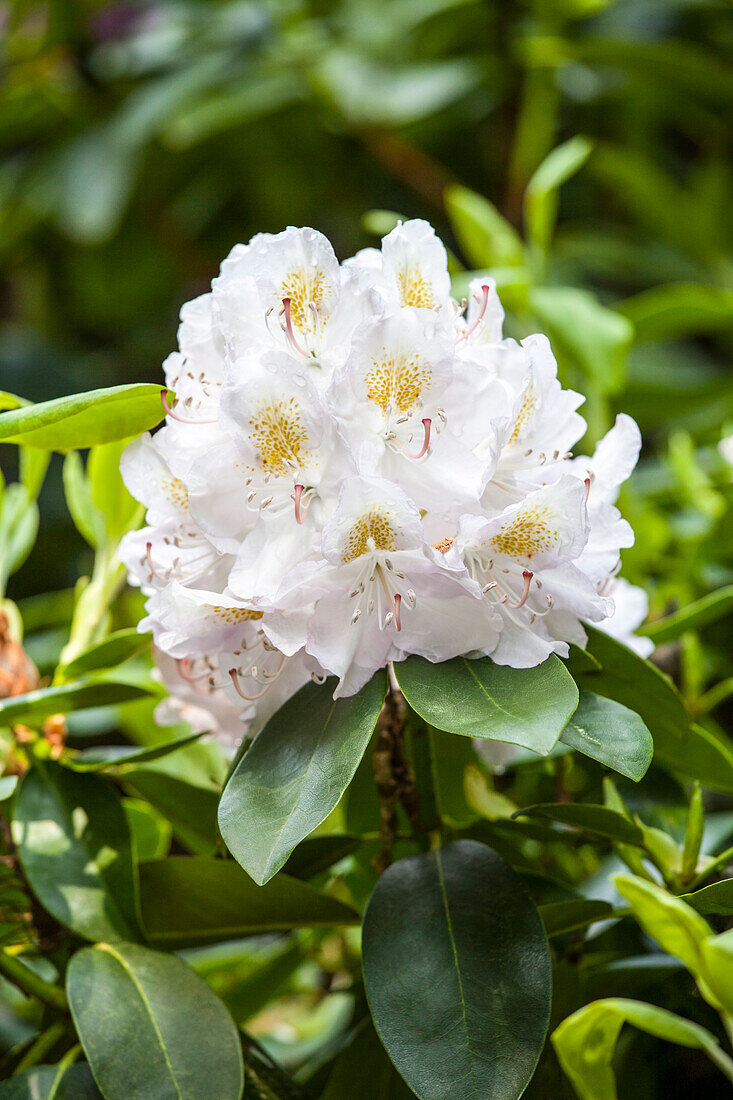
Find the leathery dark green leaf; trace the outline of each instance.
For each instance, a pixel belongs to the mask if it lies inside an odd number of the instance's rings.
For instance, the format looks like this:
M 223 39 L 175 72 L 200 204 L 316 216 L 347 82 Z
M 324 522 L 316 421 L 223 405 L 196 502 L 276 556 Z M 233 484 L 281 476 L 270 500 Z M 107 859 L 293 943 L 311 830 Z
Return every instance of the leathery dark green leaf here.
M 363 961 L 366 990 L 375 1027 L 395 1066 L 420 1100 L 517 1100 L 530 1080 L 542 1049 L 549 1020 L 551 993 L 550 954 L 540 916 L 517 874 L 490 849 L 474 841 L 463 840 L 396 863 L 381 877 L 366 909 L 363 933 Z
M 562 743 L 636 781 L 640 780 L 647 771 L 653 757 L 653 741 L 647 726 L 636 712 L 614 701 L 581 688 L 578 707 L 560 737 Z
M 355 696 L 333 700 L 334 679 L 323 685 L 307 684 L 272 717 L 235 769 L 225 789 L 219 807 L 219 825 L 228 849 L 249 875 L 260 884 L 267 882 L 285 863 L 295 846 L 315 829 L 336 806 L 353 777 L 375 727 L 387 691 L 387 675 L 382 670 Z
M 60 923 L 88 939 L 130 940 L 139 938 L 135 898 L 135 884 L 130 830 L 119 796 L 107 781 L 98 776 L 77 774 L 53 762 L 37 762 L 24 777 L 17 794 L 12 829 L 22 868 L 31 888 L 42 904 Z
M 425 721 L 446 732 L 518 744 L 544 755 L 552 749 L 578 704 L 578 692 L 574 682 L 559 658 L 552 654 L 545 662 L 533 668 L 518 669 L 497 665 L 490 658 L 468 659 L 461 656 L 437 665 L 415 656 L 394 665 L 395 674 L 408 703 Z
M 288 875 L 280 874 L 264 886 L 258 886 L 235 861 L 202 857 L 174 856 L 140 865 L 141 912 L 145 930 L 151 944 L 167 949 L 174 949 L 209 944 L 265 932 L 279 932 L 299 927 L 324 927 L 358 922 L 358 913 L 348 905 Z
M 106 1100 L 240 1100 L 243 1086 L 242 1054 L 237 1030 L 225 1006 L 207 985 L 181 959 L 133 944 L 101 944 L 81 950 L 73 957 L 67 970 L 66 987 L 74 1024 L 96 1080 Z

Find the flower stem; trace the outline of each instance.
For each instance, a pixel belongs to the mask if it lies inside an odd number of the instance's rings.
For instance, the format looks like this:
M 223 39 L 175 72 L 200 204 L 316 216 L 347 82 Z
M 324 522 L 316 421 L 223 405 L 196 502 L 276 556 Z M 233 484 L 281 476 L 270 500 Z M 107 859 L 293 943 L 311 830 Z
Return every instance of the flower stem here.
M 424 836 L 439 832 L 443 826 L 435 790 L 435 764 L 432 729 L 425 725 L 416 723 L 410 727 L 413 762 L 417 795 L 420 833 Z

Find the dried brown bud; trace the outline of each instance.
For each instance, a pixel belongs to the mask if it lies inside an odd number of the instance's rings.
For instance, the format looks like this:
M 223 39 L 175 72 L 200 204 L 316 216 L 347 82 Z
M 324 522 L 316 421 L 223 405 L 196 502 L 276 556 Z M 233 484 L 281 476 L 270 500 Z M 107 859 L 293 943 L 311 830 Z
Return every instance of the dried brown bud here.
M 37 688 L 41 682 L 38 671 L 19 643 L 11 637 L 7 617 L 4 612 L 0 612 L 0 698 L 6 698 L 26 693 Z

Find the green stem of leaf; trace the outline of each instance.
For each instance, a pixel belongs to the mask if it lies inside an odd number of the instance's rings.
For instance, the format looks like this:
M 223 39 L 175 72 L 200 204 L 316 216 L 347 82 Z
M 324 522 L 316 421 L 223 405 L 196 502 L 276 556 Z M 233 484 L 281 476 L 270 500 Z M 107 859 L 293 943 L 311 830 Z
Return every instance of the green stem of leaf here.
M 61 667 L 67 665 L 90 646 L 103 619 L 124 583 L 126 574 L 125 568 L 116 557 L 117 545 L 107 545 L 98 551 L 95 557 L 94 569 L 89 583 L 79 596 L 75 606 L 69 641 L 62 652 L 60 662 Z
M 714 1063 L 729 1080 L 733 1083 L 733 1061 L 722 1049 L 712 1048 L 706 1052 Z
M 706 714 L 713 710 L 733 694 L 733 676 L 722 681 L 714 686 L 700 697 L 695 704 L 695 713 L 699 715 Z
M 25 994 L 33 997 L 54 1008 L 64 1011 L 68 1008 L 66 996 L 63 990 L 37 975 L 32 969 L 15 957 L 4 951 L 0 951 L 0 973 Z
M 733 859 L 733 847 L 727 849 L 713 860 L 695 879 L 688 889 L 696 889 L 704 880 L 708 878 L 720 868 L 729 862 Z
M 39 1035 L 15 1069 L 14 1074 L 17 1075 L 42 1062 L 48 1053 L 62 1037 L 66 1029 L 66 1020 L 59 1020 L 52 1024 Z

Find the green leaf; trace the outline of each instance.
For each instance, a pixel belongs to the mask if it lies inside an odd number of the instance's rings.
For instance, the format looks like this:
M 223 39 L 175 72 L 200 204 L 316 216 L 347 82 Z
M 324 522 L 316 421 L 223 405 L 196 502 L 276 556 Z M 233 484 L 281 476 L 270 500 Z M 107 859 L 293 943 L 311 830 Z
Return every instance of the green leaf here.
M 140 505 L 130 494 L 124 485 L 120 472 L 120 463 L 122 452 L 131 440 L 125 438 L 96 446 L 91 450 L 87 468 L 93 503 L 102 518 L 107 538 L 114 543 L 134 524 L 140 510 Z
M 691 893 L 681 895 L 680 899 L 699 913 L 703 915 L 712 915 L 729 916 L 733 915 L 733 877 L 712 884 Z
M 597 921 L 606 919 L 613 915 L 613 908 L 610 903 L 603 901 L 589 900 L 580 898 L 565 901 L 553 902 L 539 906 L 539 911 L 546 933 L 550 937 L 581 929 Z
M 74 712 L 99 706 L 122 703 L 150 696 L 154 691 L 143 686 L 100 676 L 90 676 L 65 685 L 43 688 L 24 694 L 0 700 L 0 726 L 21 724 L 36 725 L 52 714 Z
M 681 882 L 691 882 L 695 878 L 703 839 L 705 824 L 705 815 L 701 787 L 696 780 L 691 794 L 685 833 L 681 866 Z
M 40 1065 L 27 1070 L 0 1084 L 0 1100 L 103 1100 L 88 1066 L 83 1063 L 66 1067 L 62 1065 Z
M 31 447 L 21 446 L 19 452 L 19 466 L 20 480 L 27 490 L 31 499 L 36 500 L 43 485 L 50 461 L 50 454 L 43 452 Z
M 148 803 L 141 799 L 125 798 L 122 803 L 129 825 L 136 858 L 139 862 L 165 858 L 170 848 L 172 831 L 170 823 Z
M 525 216 L 530 242 L 544 255 L 548 250 L 556 222 L 558 203 L 558 189 L 582 167 L 591 153 L 594 144 L 586 138 L 577 136 L 552 150 L 536 170 L 528 183 L 525 193 Z
M 517 1100 L 532 1076 L 542 1049 L 549 1017 L 551 986 L 549 950 L 540 917 L 516 873 L 490 849 L 473 841 L 463 840 L 393 864 L 380 879 L 366 909 L 363 932 L 363 961 L 366 990 L 374 1024 L 395 1066 L 420 1100 L 480 1100 Z
M 243 1087 L 243 1067 L 238 1033 L 226 1009 L 209 987 L 182 960 L 131 944 L 99 944 L 74 954 L 67 971 L 67 993 L 76 1029 L 95 1078 L 107 1100 L 213 1100 L 239 1100 Z
M 716 1060 L 718 1053 L 722 1054 L 717 1039 L 705 1029 L 668 1011 L 642 1002 L 618 998 L 611 998 L 594 1002 L 580 1009 L 567 1018 L 553 1033 L 552 1041 L 561 1064 L 581 1100 L 618 1100 L 612 1063 L 613 1054 L 623 1023 L 629 1023 L 654 1036 L 681 1045 L 702 1050 Z
M 733 585 L 729 585 L 715 591 L 688 605 L 673 614 L 642 627 L 639 632 L 649 637 L 658 645 L 675 640 L 687 631 L 698 630 L 729 615 L 733 609 Z
M 697 980 L 704 983 L 705 969 L 701 954 L 701 944 L 713 932 L 706 921 L 691 907 L 659 886 L 635 876 L 617 875 L 614 880 L 617 890 L 628 902 L 641 926 L 665 951 L 681 960 Z
M 581 689 L 579 705 L 560 737 L 562 743 L 636 781 L 644 776 L 651 762 L 654 748 L 651 734 L 638 714 L 621 704 Z
M 733 928 L 718 935 L 708 937 L 701 945 L 701 954 L 705 970 L 705 980 L 728 1017 L 733 1016 Z
M 202 733 L 193 733 L 171 741 L 147 747 L 130 745 L 116 746 L 94 746 L 81 751 L 65 760 L 66 765 L 79 772 L 95 771 L 152 761 L 165 757 L 178 750 L 198 741 L 201 737 Z
M 558 657 L 552 655 L 542 664 L 530 669 L 516 669 L 496 664 L 488 657 L 471 660 L 461 656 L 437 665 L 415 656 L 395 665 L 395 675 L 410 706 L 427 722 L 446 732 L 518 744 L 545 756 L 552 749 L 578 704 L 578 693 L 574 681 Z
M 63 467 L 63 483 L 66 503 L 74 525 L 85 540 L 93 549 L 103 545 L 105 537 L 104 521 L 92 498 L 90 483 L 86 475 L 80 454 L 72 449 L 65 457 Z
M 120 630 L 108 635 L 105 639 L 86 650 L 71 661 L 68 665 L 62 666 L 61 671 L 65 680 L 72 680 L 98 670 L 115 667 L 147 647 L 150 641 L 150 635 L 140 634 L 135 627 Z
M 471 267 L 480 268 L 503 266 L 513 267 L 520 266 L 525 262 L 524 246 L 516 231 L 489 200 L 460 185 L 452 185 L 446 189 L 444 198 L 447 212 L 456 238 Z
M 352 1100 L 414 1100 L 414 1095 L 396 1071 L 369 1020 L 365 1020 L 358 1028 L 352 1040 L 336 1059 L 325 1090 L 319 1100 L 344 1100 L 345 1096 Z
M 603 306 L 590 292 L 570 287 L 538 286 L 529 290 L 529 305 L 548 333 L 556 351 L 563 352 L 572 359 L 588 378 L 593 379 L 605 393 L 618 392 L 625 380 L 628 354 L 633 340 L 633 328 L 630 322 L 620 314 Z
M 129 828 L 119 797 L 111 785 L 99 777 L 78 775 L 55 763 L 37 761 L 21 781 L 16 798 L 12 830 L 23 872 L 32 890 L 43 906 L 62 924 L 88 939 L 138 939 L 132 850 Z
M 563 824 L 579 828 L 588 833 L 622 843 L 642 847 L 643 837 L 641 829 L 621 813 L 606 806 L 580 803 L 541 803 L 524 808 L 514 815 L 544 818 Z
M 361 846 L 361 838 L 356 836 L 335 834 L 310 837 L 301 842 L 294 850 L 284 866 L 285 873 L 300 880 L 307 880 L 319 874 L 355 851 Z
M 0 596 L 4 591 L 8 578 L 19 569 L 26 560 L 35 543 L 38 532 L 39 520 L 38 507 L 24 484 L 16 483 L 8 486 L 4 493 L 0 493 Z
M 387 690 L 386 674 L 380 672 L 355 696 L 333 700 L 334 680 L 329 680 L 325 685 L 307 684 L 271 718 L 235 769 L 223 793 L 219 809 L 219 826 L 230 853 L 260 885 L 269 880 L 284 864 L 295 846 L 319 825 L 337 805 L 357 769 L 376 724 Z
M 0 390 L 0 411 L 3 411 L 27 406 L 33 403 L 28 400 L 4 390 Z
M 598 672 L 579 673 L 576 677 L 580 686 L 624 705 L 637 712 L 650 730 L 654 740 L 655 759 L 661 764 L 715 789 L 733 792 L 733 754 L 724 743 L 702 727 L 692 725 L 681 697 L 672 682 L 657 668 L 611 637 L 591 627 L 587 627 L 588 640 L 587 648 L 603 667 Z
M 474 88 L 480 78 L 478 67 L 466 58 L 418 62 L 398 66 L 371 61 L 363 52 L 332 45 L 328 50 L 321 51 L 314 57 L 311 77 L 323 96 L 332 101 L 353 127 L 391 127 L 409 124 L 427 117 L 444 108 Z
M 195 785 L 160 771 L 140 768 L 126 772 L 123 777 L 125 784 L 130 786 L 157 809 L 171 824 L 176 837 L 189 849 L 197 854 L 210 855 L 216 850 L 218 843 L 217 812 L 219 798 L 217 792 L 211 789 Z
M 616 309 L 634 325 L 637 342 L 673 340 L 691 336 L 733 331 L 733 291 L 722 287 L 692 283 L 675 283 L 646 290 L 616 305 Z
M 158 424 L 164 415 L 160 399 L 161 387 L 153 384 L 129 384 L 60 398 L 3 413 L 0 417 L 0 441 L 27 445 L 49 450 L 62 451 L 86 449 L 95 445 L 136 436 Z
M 171 949 L 209 944 L 267 932 L 278 932 L 300 927 L 326 927 L 359 922 L 358 914 L 351 907 L 295 878 L 281 874 L 262 887 L 254 883 L 235 861 L 200 857 L 175 856 L 140 865 L 140 886 L 142 919 L 149 941 L 155 946 Z

